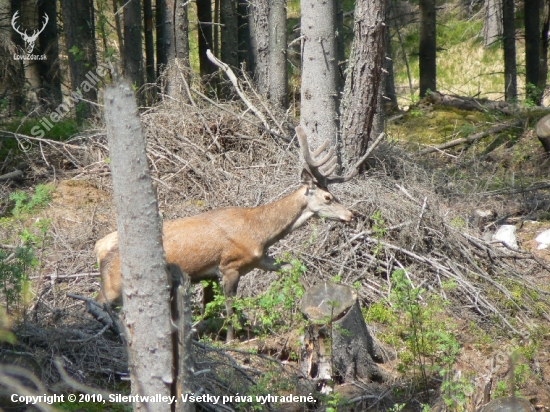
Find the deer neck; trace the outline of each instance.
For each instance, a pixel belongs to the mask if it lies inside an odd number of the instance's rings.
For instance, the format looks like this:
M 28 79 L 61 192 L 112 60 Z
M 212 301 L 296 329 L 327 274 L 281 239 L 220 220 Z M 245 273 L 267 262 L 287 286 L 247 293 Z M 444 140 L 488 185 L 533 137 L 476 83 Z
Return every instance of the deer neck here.
M 263 241 L 267 248 L 303 224 L 308 219 L 313 216 L 313 212 L 307 208 L 307 201 L 305 193 L 307 187 L 303 186 L 298 190 L 283 198 L 274 202 L 255 208 L 256 227 Z

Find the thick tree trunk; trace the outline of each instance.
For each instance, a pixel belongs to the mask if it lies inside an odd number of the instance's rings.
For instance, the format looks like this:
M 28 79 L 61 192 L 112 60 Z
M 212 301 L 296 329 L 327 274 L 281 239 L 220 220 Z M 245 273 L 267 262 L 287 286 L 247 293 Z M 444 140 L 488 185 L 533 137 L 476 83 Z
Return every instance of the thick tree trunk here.
M 13 62 L 13 70 L 10 76 L 6 78 L 6 83 L 3 85 L 10 90 L 8 97 L 10 104 L 10 112 L 13 113 L 22 110 L 25 99 L 25 81 L 24 60 L 18 60 Z M 11 40 L 16 45 L 18 53 L 24 51 L 24 43 L 22 37 L 12 29 L 11 34 Z M 10 16 L 13 16 L 16 12 L 21 10 L 21 0 L 11 0 L 10 5 Z M 7 83 L 9 80 L 9 86 Z
M 132 83 L 139 90 L 144 83 L 143 68 L 142 30 L 141 5 L 141 0 L 129 0 L 125 5 L 123 13 L 124 31 L 124 74 Z
M 502 0 L 503 4 L 503 19 L 504 51 L 504 64 L 505 86 L 505 101 L 514 101 L 517 97 L 517 81 L 516 58 L 515 33 L 515 23 L 514 0 Z
M 72 88 L 73 92 L 81 92 L 84 99 L 89 100 L 93 102 L 97 101 L 97 91 L 95 87 L 92 87 L 87 90 L 82 85 L 89 81 L 85 77 L 89 70 L 95 70 L 97 63 L 95 40 L 93 0 L 61 0 L 66 44 L 68 52 Z M 81 102 L 76 112 L 79 119 L 88 118 L 92 112 L 92 106 L 85 102 Z
M 37 3 L 32 0 L 23 0 L 21 4 L 20 16 L 17 22 L 21 29 L 22 30 L 31 33 L 36 29 L 41 27 L 39 20 L 43 20 L 38 17 Z M 27 97 L 36 103 L 36 99 L 38 96 L 38 92 L 41 86 L 41 81 L 39 67 L 39 62 L 36 60 L 26 60 L 23 62 L 25 70 L 25 78 L 27 83 L 31 89 L 31 93 Z M 22 54 L 37 54 L 38 48 L 38 39 L 31 51 L 28 50 L 28 43 L 24 44 Z
M 146 79 L 147 83 L 154 83 L 156 79 L 155 72 L 155 51 L 153 35 L 154 26 L 153 25 L 153 21 L 152 0 L 143 0 L 144 27 L 145 41 L 145 67 Z
M 198 37 L 199 59 L 201 76 L 207 76 L 216 72 L 216 66 L 212 64 L 207 57 L 206 52 L 208 49 L 212 49 L 213 44 L 212 31 L 212 5 L 211 0 L 196 0 L 197 10 L 197 16 L 199 21 L 198 28 Z
M 386 32 L 386 27 L 384 23 L 385 7 L 383 0 L 360 0 L 356 1 L 354 36 L 342 104 L 341 130 L 343 147 L 342 152 L 342 161 L 345 168 L 359 159 L 365 152 L 372 134 L 376 132 L 373 128 L 375 115 L 379 109 L 379 95 L 381 91 L 382 73 L 384 58 Z
M 524 7 L 525 42 L 525 55 L 526 85 L 527 97 L 534 101 L 537 105 L 541 103 L 542 93 L 534 88 L 538 88 L 540 64 L 539 58 L 540 48 L 540 10 L 541 0 L 524 0 Z
M 335 380 L 349 382 L 359 379 L 380 381 L 385 379 L 385 375 L 376 365 L 375 360 L 381 363 L 382 359 L 375 351 L 372 338 L 362 316 L 356 292 L 351 287 L 324 282 L 314 286 L 305 292 L 302 298 L 301 311 L 310 322 L 304 334 L 303 359 L 301 367 L 303 373 L 310 378 L 320 380 Z
M 233 68 L 238 68 L 239 64 L 238 47 L 238 25 L 236 0 L 220 0 L 220 13 L 221 33 L 221 60 Z
M 132 384 L 132 395 L 145 395 L 157 394 L 170 397 L 173 380 L 170 309 L 169 282 L 162 244 L 162 228 L 155 193 L 147 164 L 145 136 L 142 132 L 132 85 L 126 82 L 105 89 L 105 117 L 110 154 L 115 206 L 117 210 L 117 222 L 123 286 L 123 309 L 128 350 L 129 367 Z M 135 401 L 133 410 L 166 411 L 166 405 L 162 403 L 143 403 Z
M 57 23 L 57 4 L 56 0 L 45 0 L 38 3 L 38 12 L 39 20 L 42 22 L 45 14 L 49 17 L 49 21 L 40 35 L 39 40 L 38 54 L 46 56 L 46 60 L 38 61 L 39 74 L 41 79 L 41 88 L 39 92 L 39 98 L 46 102 L 50 109 L 56 108 L 62 102 L 61 81 L 61 76 L 59 60 L 58 32 Z
M 271 0 L 270 4 L 268 25 L 269 31 L 269 53 L 268 57 L 269 99 L 272 105 L 281 110 L 285 110 L 288 106 L 288 91 L 287 48 L 286 23 L 286 0 Z
M 301 4 L 302 58 L 301 113 L 300 123 L 306 130 L 307 135 L 311 137 L 310 144 L 312 151 L 328 139 L 332 146 L 336 146 L 338 133 L 339 120 L 338 116 L 339 98 L 338 61 L 336 47 L 336 21 L 334 0 L 329 0 L 322 2 L 314 0 L 304 0 Z
M 267 97 L 269 89 L 269 80 L 268 75 L 269 59 L 268 55 L 269 45 L 269 28 L 268 24 L 269 16 L 269 0 L 252 0 L 249 9 L 249 18 L 250 34 L 252 53 L 251 71 L 253 71 L 257 89 L 262 96 Z
M 435 0 L 419 0 L 420 12 L 420 31 L 419 54 L 419 93 L 421 98 L 425 96 L 427 91 L 436 91 L 436 7 Z
M 487 47 L 494 43 L 502 38 L 503 31 L 502 22 L 502 0 L 485 0 L 485 16 L 483 32 L 484 38 L 484 46 Z

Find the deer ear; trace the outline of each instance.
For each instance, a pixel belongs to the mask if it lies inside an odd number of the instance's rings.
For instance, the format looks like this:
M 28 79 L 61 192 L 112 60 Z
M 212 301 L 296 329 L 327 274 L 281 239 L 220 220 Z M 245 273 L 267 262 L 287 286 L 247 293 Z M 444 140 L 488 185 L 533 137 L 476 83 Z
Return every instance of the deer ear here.
M 304 168 L 301 173 L 301 183 L 307 185 L 309 189 L 314 189 L 316 186 L 314 179 L 310 172 L 305 168 Z

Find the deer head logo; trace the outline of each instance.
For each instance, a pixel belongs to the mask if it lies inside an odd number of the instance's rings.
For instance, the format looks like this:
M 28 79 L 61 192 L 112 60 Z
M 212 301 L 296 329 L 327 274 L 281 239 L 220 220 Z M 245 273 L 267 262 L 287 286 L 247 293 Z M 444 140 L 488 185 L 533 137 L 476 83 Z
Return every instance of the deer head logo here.
M 48 14 L 44 13 L 44 22 L 42 28 L 39 30 L 34 30 L 31 36 L 28 35 L 26 29 L 23 33 L 16 25 L 16 21 L 19 16 L 19 11 L 16 11 L 12 18 L 11 24 L 14 30 L 19 34 L 20 34 L 25 43 L 25 48 L 27 53 L 30 54 L 34 51 L 35 43 L 39 35 L 45 28 L 49 20 Z

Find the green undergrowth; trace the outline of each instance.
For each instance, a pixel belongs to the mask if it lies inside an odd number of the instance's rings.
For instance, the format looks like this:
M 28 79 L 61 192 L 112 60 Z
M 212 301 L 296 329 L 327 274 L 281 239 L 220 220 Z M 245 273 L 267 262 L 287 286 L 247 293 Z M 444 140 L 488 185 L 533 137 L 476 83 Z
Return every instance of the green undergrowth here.
M 2 242 L 6 242 L 12 248 L 0 248 L 0 302 L 8 315 L 15 316 L 24 313 L 25 308 L 32 297 L 31 289 L 32 285 L 29 276 L 30 272 L 42 266 L 42 257 L 49 244 L 50 238 L 48 233 L 51 223 L 49 219 L 36 218 L 36 212 L 48 205 L 54 188 L 52 186 L 39 184 L 34 188 L 34 193 L 30 194 L 23 191 L 15 191 L 10 196 L 10 200 L 13 204 L 10 215 L 0 219 L 0 230 L 9 236 Z
M 298 304 L 304 292 L 304 288 L 299 279 L 305 273 L 306 267 L 297 259 L 289 259 L 291 269 L 282 269 L 278 278 L 271 283 L 267 291 L 259 296 L 251 297 L 235 298 L 233 302 L 235 314 L 233 319 L 226 319 L 223 325 L 216 325 L 225 329 L 228 321 L 232 321 L 238 333 L 244 326 L 256 335 L 265 336 L 274 332 L 283 333 L 301 326 L 303 319 L 298 309 Z M 213 323 L 222 316 L 225 311 L 225 297 L 219 285 L 215 282 L 203 281 L 204 287 L 212 287 L 214 292 L 214 300 L 206 304 L 203 315 L 197 315 L 195 320 L 210 319 Z

